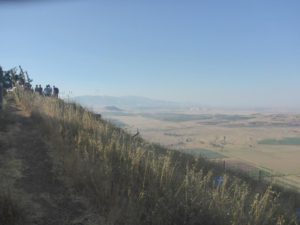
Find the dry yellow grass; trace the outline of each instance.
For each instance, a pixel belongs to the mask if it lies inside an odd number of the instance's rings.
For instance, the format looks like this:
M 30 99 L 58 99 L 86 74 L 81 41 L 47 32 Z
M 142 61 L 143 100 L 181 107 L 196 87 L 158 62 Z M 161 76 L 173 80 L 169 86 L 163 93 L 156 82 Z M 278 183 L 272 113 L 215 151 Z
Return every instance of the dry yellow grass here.
M 286 137 L 300 137 L 300 127 L 292 125 L 299 123 L 299 115 L 287 114 L 283 115 L 261 114 L 246 114 L 246 116 L 254 117 L 248 120 L 239 120 L 227 123 L 217 122 L 214 124 L 207 124 L 206 121 L 186 121 L 180 122 L 166 121 L 140 116 L 110 116 L 113 118 L 121 121 L 128 125 L 130 131 L 133 132 L 139 128 L 143 137 L 150 142 L 160 143 L 161 145 L 177 149 L 208 149 L 222 154 L 226 156 L 228 160 L 233 160 L 254 166 L 261 169 L 266 168 L 276 174 L 287 174 L 284 179 L 288 182 L 292 182 L 300 188 L 300 172 L 300 166 L 299 162 L 300 154 L 300 145 L 268 145 L 258 144 L 259 141 L 265 139 L 280 139 Z M 217 145 L 222 143 L 226 135 L 226 143 L 222 148 Z M 291 124 L 291 125 L 276 126 L 276 123 Z M 216 147 L 211 143 L 217 143 Z M 246 126 L 250 124 L 255 124 L 252 126 Z M 260 127 L 259 124 L 266 124 Z
M 170 151 L 157 145 L 151 144 L 138 137 L 134 138 L 129 134 L 107 122 L 96 118 L 89 112 L 77 105 L 68 103 L 52 98 L 45 98 L 19 89 L 15 95 L 18 100 L 41 124 L 45 124 L 51 134 L 50 138 L 58 142 L 57 153 L 75 189 L 89 196 L 98 207 L 100 212 L 106 219 L 108 224 L 153 224 L 157 225 L 180 224 L 192 224 L 255 225 L 262 225 L 297 224 L 295 220 L 294 209 L 274 192 L 271 187 L 267 188 L 251 186 L 244 180 L 229 174 L 225 174 L 219 169 L 203 159 L 197 158 L 174 151 Z M 215 181 L 216 176 L 220 176 L 224 178 L 222 185 L 216 186 Z

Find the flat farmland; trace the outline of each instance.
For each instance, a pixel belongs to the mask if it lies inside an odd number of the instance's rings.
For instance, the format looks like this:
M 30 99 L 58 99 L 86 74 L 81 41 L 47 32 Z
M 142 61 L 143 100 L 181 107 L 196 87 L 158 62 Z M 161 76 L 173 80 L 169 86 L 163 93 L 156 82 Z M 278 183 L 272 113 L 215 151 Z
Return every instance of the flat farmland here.
M 232 113 L 222 114 L 218 113 L 204 114 L 191 114 L 187 112 L 173 113 L 168 112 L 148 113 L 114 113 L 105 112 L 104 116 L 119 124 L 133 134 L 139 129 L 141 136 L 151 142 L 158 143 L 169 148 L 175 149 L 197 155 L 201 155 L 213 160 L 225 162 L 227 167 L 234 167 L 251 173 L 253 169 L 267 171 L 271 180 L 291 186 L 300 188 L 300 115 L 294 114 L 272 114 L 246 113 L 239 115 Z

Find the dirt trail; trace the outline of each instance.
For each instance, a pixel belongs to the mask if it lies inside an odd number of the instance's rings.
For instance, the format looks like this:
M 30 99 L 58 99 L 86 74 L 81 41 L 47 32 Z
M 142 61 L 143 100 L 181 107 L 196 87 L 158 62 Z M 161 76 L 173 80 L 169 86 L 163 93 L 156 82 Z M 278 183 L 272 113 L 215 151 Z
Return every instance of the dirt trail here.
M 87 200 L 72 193 L 63 182 L 63 177 L 58 175 L 59 172 L 54 167 L 53 159 L 51 157 L 49 145 L 41 133 L 41 130 L 31 117 L 27 113 L 14 103 L 12 97 L 9 101 L 8 113 L 10 117 L 6 126 L 0 129 L 0 181 L 1 185 L 6 187 L 19 200 L 25 209 L 27 221 L 23 224 L 46 225 L 75 225 L 102 224 L 96 217 L 94 212 L 89 205 Z

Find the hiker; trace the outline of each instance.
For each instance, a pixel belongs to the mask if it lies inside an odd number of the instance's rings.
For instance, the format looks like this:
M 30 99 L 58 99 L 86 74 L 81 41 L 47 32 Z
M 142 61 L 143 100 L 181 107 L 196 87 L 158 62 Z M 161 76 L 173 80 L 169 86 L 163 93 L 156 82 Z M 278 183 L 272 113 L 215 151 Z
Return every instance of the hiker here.
M 39 85 L 38 89 L 38 93 L 41 95 L 43 95 L 43 89 L 41 85 Z
M 36 85 L 34 91 L 35 93 L 39 93 L 39 89 L 38 85 Z
M 52 89 L 49 84 L 47 85 L 46 86 L 44 90 L 44 95 L 50 97 L 52 94 Z
M 53 86 L 53 97 L 54 97 L 58 98 L 59 90 L 57 87 Z
M 28 91 L 32 91 L 33 93 L 33 90 L 31 84 L 28 82 L 26 82 L 23 86 L 24 90 Z

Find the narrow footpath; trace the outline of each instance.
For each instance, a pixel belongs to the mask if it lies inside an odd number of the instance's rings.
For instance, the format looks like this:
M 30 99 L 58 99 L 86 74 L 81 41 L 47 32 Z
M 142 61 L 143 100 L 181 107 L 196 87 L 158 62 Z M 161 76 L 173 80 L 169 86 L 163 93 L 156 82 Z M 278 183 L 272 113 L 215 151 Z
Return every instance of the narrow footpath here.
M 39 124 L 36 124 L 29 114 L 14 102 L 13 98 L 9 98 L 7 114 L 0 127 L 0 188 L 7 191 L 18 201 L 25 213 L 24 225 L 89 225 L 102 224 L 100 220 L 96 215 L 96 211 L 90 207 L 88 201 L 82 197 L 75 195 L 67 186 L 64 181 L 65 180 L 61 172 L 57 168 L 51 155 L 51 148 L 47 139 L 43 134 Z

